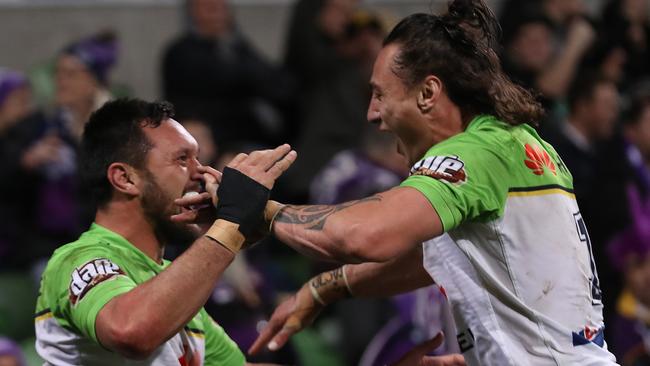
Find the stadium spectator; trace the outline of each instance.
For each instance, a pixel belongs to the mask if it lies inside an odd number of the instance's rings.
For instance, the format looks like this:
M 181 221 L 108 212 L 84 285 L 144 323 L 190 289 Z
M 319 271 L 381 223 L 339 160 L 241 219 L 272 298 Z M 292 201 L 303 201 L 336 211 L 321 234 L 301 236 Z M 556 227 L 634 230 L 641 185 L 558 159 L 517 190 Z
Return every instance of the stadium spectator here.
M 597 152 L 599 145 L 611 139 L 614 134 L 619 111 L 619 96 L 616 86 L 613 82 L 598 75 L 589 73 L 579 76 L 573 84 L 568 97 L 569 115 L 556 133 L 549 133 L 546 137 L 549 143 L 553 145 L 572 174 L 577 200 L 584 213 L 587 209 L 587 205 L 599 194 L 592 191 L 594 187 L 593 182 L 596 177 Z
M 504 35 L 504 52 L 502 60 L 504 70 L 512 80 L 518 83 L 526 88 L 539 91 L 538 80 L 550 63 L 554 54 L 553 45 L 553 32 L 552 23 L 542 13 L 532 14 L 522 14 L 521 18 Z M 552 107 L 552 100 L 542 97 L 543 104 L 547 109 Z
M 30 249 L 28 253 L 32 259 L 47 258 L 58 245 L 72 240 L 78 236 L 91 221 L 93 208 L 79 197 L 77 162 L 78 146 L 85 123 L 92 112 L 111 97 L 107 90 L 110 71 L 117 59 L 117 41 L 111 32 L 102 32 L 74 42 L 64 47 L 58 55 L 56 63 L 54 109 L 48 113 L 41 114 L 22 123 L 25 138 L 20 140 L 22 168 L 32 181 L 23 194 L 34 198 L 32 202 L 26 202 L 31 217 L 26 218 L 31 230 L 25 233 L 23 240 Z
M 333 157 L 330 161 L 316 176 L 313 180 L 310 187 L 310 204 L 336 204 L 355 199 L 360 199 L 387 190 L 398 185 L 408 174 L 407 163 L 403 156 L 397 153 L 397 143 L 393 135 L 378 131 L 374 126 L 366 125 L 362 138 L 362 142 L 358 148 L 341 151 Z
M 167 46 L 162 63 L 163 91 L 164 98 L 175 104 L 180 119 L 197 118 L 208 122 L 213 130 L 218 143 L 241 141 L 250 141 L 260 144 L 271 144 L 284 139 L 287 120 L 286 113 L 294 95 L 293 81 L 286 72 L 266 61 L 252 46 L 237 29 L 227 0 L 187 0 L 186 4 L 189 26 L 185 32 Z
M 22 351 L 16 343 L 9 339 L 4 337 L 0 337 L 0 366 L 27 366 L 27 364 Z
M 650 22 L 648 18 L 650 2 L 643 0 L 609 0 L 602 9 L 601 21 L 599 35 L 599 41 L 618 45 L 626 55 L 626 61 L 624 67 L 625 80 L 628 85 L 644 78 L 650 76 L 650 33 Z
M 33 184 L 21 163 L 22 145 L 21 141 L 25 139 L 24 121 L 33 114 L 33 108 L 30 89 L 27 79 L 22 73 L 6 68 L 0 68 L 0 163 L 2 167 L 0 174 L 0 268 L 22 267 L 28 262 L 19 248 L 20 239 L 28 226 L 29 211 L 27 208 L 34 198 L 26 197 L 25 192 L 29 192 Z M 44 150 L 42 154 L 46 157 L 50 151 Z
M 31 95 L 28 82 L 22 73 L 6 68 L 0 68 L 0 133 L 4 134 L 20 121 L 32 112 L 33 106 L 31 99 Z
M 338 50 L 339 45 L 338 41 L 343 38 L 347 27 L 351 20 L 352 16 L 357 8 L 358 0 L 300 0 L 294 6 L 289 27 L 285 60 L 286 67 L 298 78 L 300 90 L 304 92 L 339 74 L 341 69 L 347 68 L 347 63 Z
M 531 16 L 542 16 L 549 20 L 553 30 L 553 50 L 551 58 L 537 75 L 534 81 L 535 90 L 550 100 L 557 101 L 565 97 L 570 86 L 573 81 L 584 56 L 594 41 L 596 33 L 593 27 L 587 19 L 586 8 L 583 0 L 549 0 L 519 1 L 514 0 L 504 3 L 502 15 L 504 34 L 512 34 L 517 28 L 520 20 L 527 20 Z
M 304 93 L 301 99 L 301 121 L 300 130 L 296 146 L 301 156 L 282 182 L 286 190 L 292 193 L 291 199 L 301 202 L 307 202 L 310 184 L 314 177 L 336 153 L 345 150 L 359 148 L 365 122 L 364 114 L 370 92 L 367 82 L 371 68 L 385 33 L 381 21 L 376 15 L 360 10 L 350 15 L 349 21 L 336 40 L 337 46 L 334 51 L 338 58 L 337 68 L 327 72 L 328 77 L 319 81 L 312 80 L 303 88 Z
M 650 364 L 650 200 L 642 196 L 636 187 L 631 184 L 628 188 L 628 201 L 630 209 L 631 224 L 611 241 L 608 247 L 609 258 L 618 271 L 623 272 L 624 282 L 624 288 L 617 300 L 616 307 L 616 316 L 612 323 L 613 348 L 621 365 L 626 366 L 642 366 Z

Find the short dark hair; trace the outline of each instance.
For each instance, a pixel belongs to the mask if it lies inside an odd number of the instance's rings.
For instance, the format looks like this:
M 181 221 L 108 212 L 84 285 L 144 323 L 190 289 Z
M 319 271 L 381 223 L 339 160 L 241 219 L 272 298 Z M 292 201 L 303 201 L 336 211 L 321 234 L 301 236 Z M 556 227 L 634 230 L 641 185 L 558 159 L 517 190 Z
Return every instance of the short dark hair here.
M 598 72 L 589 70 L 591 71 L 585 71 L 581 73 L 574 79 L 569 88 L 567 95 L 567 101 L 569 109 L 569 113 L 572 113 L 579 102 L 591 99 L 594 95 L 595 90 L 602 84 L 608 84 L 615 85 L 615 83 Z
M 428 14 L 414 14 L 402 20 L 384 40 L 384 45 L 395 44 L 400 45 L 400 51 L 395 58 L 395 72 L 409 88 L 421 81 L 428 75 L 435 75 L 443 82 L 447 95 L 460 108 L 465 122 L 474 114 L 490 114 L 512 125 L 524 123 L 537 124 L 543 115 L 543 109 L 530 92 L 514 83 L 503 73 L 496 50 L 501 31 L 494 14 L 482 0 L 455 0 L 449 4 L 447 14 L 440 16 Z
M 157 128 L 165 119 L 173 117 L 174 113 L 173 106 L 167 102 L 149 102 L 138 99 L 123 98 L 108 102 L 92 114 L 85 127 L 82 139 L 79 162 L 81 183 L 84 191 L 91 195 L 96 204 L 101 207 L 110 201 L 112 194 L 112 188 L 106 176 L 109 165 L 115 162 L 122 162 L 130 165 L 138 169 L 144 169 L 147 153 L 153 147 L 141 128 L 147 126 Z

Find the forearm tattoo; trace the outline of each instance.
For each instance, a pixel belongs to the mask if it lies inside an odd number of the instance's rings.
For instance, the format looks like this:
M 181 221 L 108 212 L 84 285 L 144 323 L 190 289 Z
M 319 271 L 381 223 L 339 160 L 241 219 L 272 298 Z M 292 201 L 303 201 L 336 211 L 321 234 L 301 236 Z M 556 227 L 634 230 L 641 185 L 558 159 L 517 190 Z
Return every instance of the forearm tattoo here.
M 368 202 L 377 201 L 381 201 L 381 197 L 377 195 L 358 200 L 343 203 L 336 205 L 319 205 L 297 206 L 287 206 L 287 208 L 281 211 L 276 218 L 274 222 L 279 222 L 292 224 L 305 225 L 307 230 L 322 230 L 329 216 L 335 213 L 356 205 Z

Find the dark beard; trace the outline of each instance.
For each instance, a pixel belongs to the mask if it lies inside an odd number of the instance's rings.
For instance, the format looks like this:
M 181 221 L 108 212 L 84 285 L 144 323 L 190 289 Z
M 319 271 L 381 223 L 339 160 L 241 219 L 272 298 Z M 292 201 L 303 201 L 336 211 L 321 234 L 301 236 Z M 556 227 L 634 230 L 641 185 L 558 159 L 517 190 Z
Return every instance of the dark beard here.
M 156 181 L 155 176 L 149 171 L 145 169 L 145 184 L 143 188 L 142 198 L 141 200 L 144 213 L 147 219 L 152 225 L 156 237 L 163 247 L 166 245 L 188 246 L 197 239 L 197 234 L 184 224 L 176 223 L 170 220 L 170 216 L 176 212 L 169 212 L 169 203 L 173 201 L 173 197 L 167 197 Z

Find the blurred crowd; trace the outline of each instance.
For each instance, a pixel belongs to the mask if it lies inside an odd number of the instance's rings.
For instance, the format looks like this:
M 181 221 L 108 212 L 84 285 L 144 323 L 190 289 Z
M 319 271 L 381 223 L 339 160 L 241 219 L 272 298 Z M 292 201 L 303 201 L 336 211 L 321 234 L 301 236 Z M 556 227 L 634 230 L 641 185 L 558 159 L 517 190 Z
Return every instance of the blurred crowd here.
M 187 0 L 182 9 L 188 21 L 184 33 L 169 41 L 160 64 L 162 87 L 160 97 L 175 104 L 177 118 L 199 142 L 202 162 L 221 169 L 235 154 L 288 142 L 299 152 L 299 158 L 272 193 L 283 202 L 332 204 L 363 197 L 396 186 L 408 173 L 406 162 L 397 152 L 393 137 L 380 133 L 366 122 L 366 110 L 370 96 L 369 79 L 375 57 L 393 20 L 356 0 L 297 0 L 292 10 L 283 63 L 270 63 L 239 30 L 227 0 Z M 606 341 L 623 365 L 650 365 L 650 0 L 605 0 L 597 13 L 589 12 L 583 0 L 504 0 L 499 11 L 503 33 L 500 53 L 504 70 L 515 81 L 534 91 L 546 110 L 546 118 L 537 127 L 542 137 L 554 146 L 573 175 L 575 193 L 590 234 L 586 241 L 591 243 L 605 302 Z M 76 239 L 92 222 L 94 207 L 89 207 L 77 183 L 76 155 L 86 119 L 106 100 L 129 94 L 129 87 L 112 83 L 111 72 L 120 57 L 120 39 L 109 29 L 67 43 L 43 68 L 29 73 L 0 67 L 0 326 L 0 334 L 12 337 L 28 351 L 33 333 L 32 319 L 21 316 L 33 310 L 34 292 L 44 263 L 56 247 Z M 388 301 L 349 300 L 333 307 L 311 329 L 300 334 L 288 349 L 276 355 L 263 355 L 259 360 L 308 365 L 383 364 L 396 360 L 404 350 L 444 329 L 449 336 L 440 353 L 457 351 L 453 328 L 442 293 L 435 285 Z M 215 290 L 206 308 L 244 350 L 248 348 L 278 299 L 315 273 L 329 268 L 330 264 L 310 262 L 275 242 L 258 244 L 236 260 Z M 0 338 L 0 365 L 25 365 L 19 345 Z M 183 247 L 170 246 L 165 253 L 169 260 L 182 253 Z

